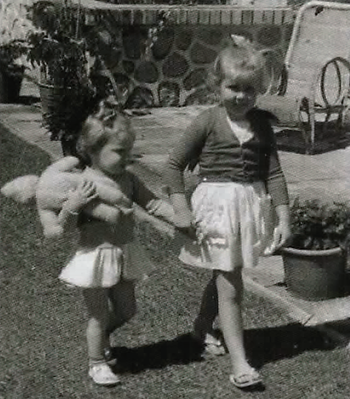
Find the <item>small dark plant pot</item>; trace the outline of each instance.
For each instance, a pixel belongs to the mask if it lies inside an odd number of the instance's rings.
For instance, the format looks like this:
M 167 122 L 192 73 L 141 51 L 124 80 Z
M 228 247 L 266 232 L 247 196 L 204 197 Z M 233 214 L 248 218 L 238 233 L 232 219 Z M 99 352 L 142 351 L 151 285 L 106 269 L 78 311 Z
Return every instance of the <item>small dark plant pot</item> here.
M 63 87 L 50 85 L 48 84 L 40 83 L 39 85 L 39 89 L 41 101 L 41 103 L 43 115 L 47 114 L 49 111 L 49 109 L 54 108 L 57 103 L 59 102 L 62 97 L 62 96 L 64 89 Z
M 22 84 L 23 76 L 20 72 L 14 76 L 0 70 L 0 103 L 17 103 L 19 102 L 21 86 Z
M 316 301 L 330 299 L 343 296 L 345 291 L 346 267 L 346 252 L 339 247 L 334 249 L 322 250 L 303 250 L 291 248 L 282 248 L 282 254 L 285 277 L 285 283 L 292 294 L 303 299 Z

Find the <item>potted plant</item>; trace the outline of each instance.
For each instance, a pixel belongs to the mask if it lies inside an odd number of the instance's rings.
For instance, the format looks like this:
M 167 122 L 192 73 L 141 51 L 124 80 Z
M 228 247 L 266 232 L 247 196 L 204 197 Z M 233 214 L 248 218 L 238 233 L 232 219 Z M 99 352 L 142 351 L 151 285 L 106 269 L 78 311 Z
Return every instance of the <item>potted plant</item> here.
M 44 126 L 49 130 L 51 140 L 61 140 L 63 155 L 76 155 L 75 145 L 81 122 L 89 113 L 96 100 L 96 93 L 90 77 L 89 58 L 87 43 L 82 36 L 82 17 L 80 11 L 73 7 L 68 0 L 61 2 L 38 1 L 33 6 L 33 21 L 38 30 L 27 35 L 28 48 L 27 57 L 31 64 L 40 68 L 40 77 L 39 87 L 42 104 Z
M 347 256 L 350 240 L 350 205 L 346 203 L 323 203 L 318 200 L 310 200 L 302 202 L 297 198 L 291 207 L 291 218 L 292 238 L 288 246 L 281 249 L 284 266 L 285 280 L 288 288 L 296 295 L 308 300 L 322 300 L 341 296 L 344 292 L 346 277 L 346 268 Z
M 70 0 L 44 0 L 36 2 L 33 6 L 33 22 L 37 30 L 26 37 L 29 48 L 27 55 L 29 61 L 41 69 L 41 78 L 39 85 L 42 103 L 44 126 L 49 130 L 52 140 L 61 140 L 63 155 L 77 155 L 75 146 L 81 123 L 101 99 L 112 95 L 116 98 L 120 108 L 125 108 L 128 103 L 128 93 L 124 94 L 123 82 L 117 83 L 108 67 L 110 52 L 104 53 L 101 49 L 108 49 L 108 44 L 103 41 L 108 39 L 101 31 L 108 31 L 108 25 L 102 18 L 99 25 L 88 26 L 85 22 L 85 17 L 81 4 Z M 159 26 L 154 27 L 149 36 L 150 42 L 145 45 L 150 47 L 154 41 L 153 36 L 162 28 L 165 16 L 160 12 Z
M 25 69 L 25 67 L 22 61 L 22 57 L 25 53 L 26 47 L 22 41 L 18 40 L 14 40 L 0 46 L 0 103 L 14 103 L 18 102 L 20 91 Z

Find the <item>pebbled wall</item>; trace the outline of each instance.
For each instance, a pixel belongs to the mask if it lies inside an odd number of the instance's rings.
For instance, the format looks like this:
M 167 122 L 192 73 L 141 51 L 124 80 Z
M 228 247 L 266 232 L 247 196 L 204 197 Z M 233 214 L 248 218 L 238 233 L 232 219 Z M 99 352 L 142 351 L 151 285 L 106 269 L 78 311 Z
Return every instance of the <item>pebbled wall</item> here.
M 207 83 L 208 72 L 219 50 L 231 34 L 243 35 L 253 41 L 258 48 L 271 50 L 268 61 L 272 68 L 279 68 L 287 49 L 293 26 L 295 13 L 292 9 L 279 7 L 266 9 L 229 6 L 138 6 L 115 5 L 92 1 L 84 3 L 87 24 L 98 26 L 106 44 L 104 49 L 109 68 L 112 70 L 118 83 L 126 93 L 131 94 L 128 105 L 133 107 L 142 106 L 177 106 L 207 103 L 215 100 L 212 90 Z M 150 28 L 159 26 L 159 20 L 164 13 L 168 13 L 164 27 L 156 33 L 157 39 L 149 51 L 147 51 L 148 32 Z

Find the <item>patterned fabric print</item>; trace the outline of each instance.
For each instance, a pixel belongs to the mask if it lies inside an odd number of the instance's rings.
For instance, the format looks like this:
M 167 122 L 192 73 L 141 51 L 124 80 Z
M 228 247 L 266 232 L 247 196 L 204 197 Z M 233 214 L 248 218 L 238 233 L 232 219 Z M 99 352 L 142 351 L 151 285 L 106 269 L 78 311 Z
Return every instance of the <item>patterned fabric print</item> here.
M 271 200 L 266 194 L 262 183 L 247 185 L 235 183 L 201 183 L 193 194 L 192 201 L 193 211 L 201 240 L 197 243 L 186 244 L 180 253 L 180 258 L 184 263 L 205 268 L 231 271 L 238 266 L 251 267 L 256 265 L 259 257 L 270 243 L 272 236 L 273 226 Z

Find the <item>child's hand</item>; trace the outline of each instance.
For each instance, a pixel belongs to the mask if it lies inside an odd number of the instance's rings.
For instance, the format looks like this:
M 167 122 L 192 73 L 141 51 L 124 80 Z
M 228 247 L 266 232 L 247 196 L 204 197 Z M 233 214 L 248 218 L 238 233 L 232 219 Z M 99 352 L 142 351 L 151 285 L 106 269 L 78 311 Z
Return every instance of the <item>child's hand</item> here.
M 274 233 L 274 240 L 276 243 L 276 250 L 287 244 L 292 235 L 289 223 L 282 222 L 277 225 L 277 226 Z
M 196 241 L 196 234 L 195 221 L 189 206 L 186 199 L 185 194 L 181 193 L 173 193 L 170 197 L 174 212 L 173 222 L 176 228 Z
M 283 246 L 287 244 L 291 236 L 291 232 L 290 228 L 289 223 L 283 223 L 283 222 L 278 224 L 274 230 L 273 238 L 273 242 L 269 248 L 265 250 L 264 255 L 268 256 L 273 254 L 274 253 Z
M 280 205 L 276 207 L 276 212 L 278 216 L 278 220 L 279 220 L 278 224 L 274 230 L 273 237 L 273 241 L 270 247 L 265 250 L 264 254 L 268 256 L 274 253 L 283 246 L 287 244 L 289 239 L 291 238 L 290 220 L 289 209 L 289 205 Z
M 85 206 L 98 197 L 95 184 L 90 181 L 84 180 L 80 182 L 76 189 L 69 192 L 67 200 L 65 204 L 65 209 L 72 213 L 78 213 Z
M 182 209 L 182 210 L 174 213 L 174 224 L 176 228 L 191 238 L 195 240 L 197 239 L 196 233 L 196 229 L 193 216 L 191 211 L 188 209 Z

